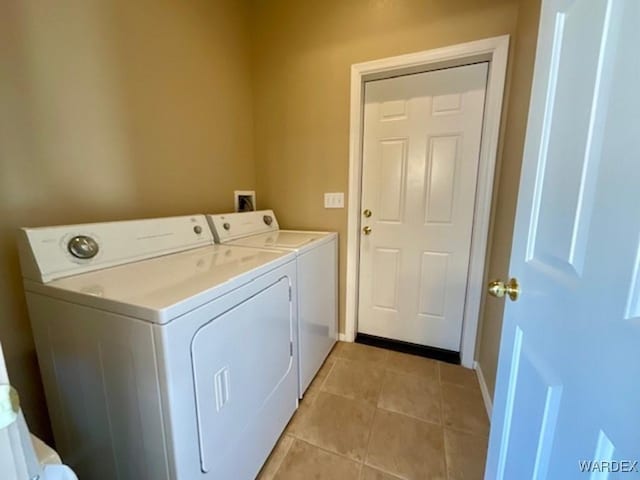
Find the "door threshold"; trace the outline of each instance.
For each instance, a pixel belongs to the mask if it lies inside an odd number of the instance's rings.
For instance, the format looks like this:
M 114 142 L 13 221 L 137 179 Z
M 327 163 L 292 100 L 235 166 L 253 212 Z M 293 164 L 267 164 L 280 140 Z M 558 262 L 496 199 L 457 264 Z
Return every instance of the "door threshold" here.
M 399 352 L 411 354 L 441 361 L 448 363 L 460 365 L 460 353 L 458 352 L 401 341 L 365 334 L 357 333 L 355 341 L 357 343 L 383 348 Z

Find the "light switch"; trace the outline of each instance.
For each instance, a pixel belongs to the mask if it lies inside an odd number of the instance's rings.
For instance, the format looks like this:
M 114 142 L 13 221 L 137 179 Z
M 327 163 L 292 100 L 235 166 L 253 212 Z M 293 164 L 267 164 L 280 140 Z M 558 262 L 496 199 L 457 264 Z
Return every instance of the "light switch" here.
M 344 208 L 344 192 L 334 192 L 332 193 L 324 193 L 324 208 Z

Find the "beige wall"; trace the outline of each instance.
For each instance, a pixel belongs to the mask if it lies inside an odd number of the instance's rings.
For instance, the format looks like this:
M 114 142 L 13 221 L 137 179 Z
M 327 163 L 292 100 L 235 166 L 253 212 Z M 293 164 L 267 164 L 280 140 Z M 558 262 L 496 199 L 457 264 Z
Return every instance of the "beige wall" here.
M 329 0 L 322 2 L 287 0 L 253 0 L 251 9 L 239 0 L 141 0 L 50 1 L 0 1 L 0 210 L 0 333 L 13 381 L 22 395 L 27 416 L 35 432 L 48 439 L 50 434 L 22 291 L 14 237 L 17 227 L 231 210 L 233 189 L 257 188 L 259 206 L 276 208 L 283 226 L 337 230 L 341 235 L 341 251 L 346 251 L 346 210 L 324 210 L 322 192 L 347 190 L 348 162 L 349 66 L 353 63 L 509 33 L 516 39 L 511 62 L 514 69 L 508 108 L 508 125 L 504 139 L 504 159 L 496 197 L 501 206 L 494 214 L 494 243 L 489 271 L 492 276 L 505 276 L 529 88 L 537 0 L 523 0 L 519 16 L 517 0 Z M 486 302 L 479 357 L 488 380 L 493 385 L 502 304 Z M 344 280 L 344 254 L 339 267 Z M 344 319 L 344 298 L 341 294 L 341 315 Z
M 344 292 L 347 210 L 327 210 L 323 208 L 323 192 L 348 191 L 349 84 L 350 64 L 505 34 L 514 34 L 517 20 L 517 0 L 409 0 L 381 1 L 363 0 L 311 2 L 292 0 L 258 0 L 253 4 L 253 55 L 255 103 L 255 153 L 259 207 L 273 207 L 285 227 L 320 228 L 338 231 L 341 237 L 340 277 L 342 285 L 340 298 L 341 331 L 344 331 Z
M 500 278 L 506 280 L 509 276 L 509 262 L 520 175 L 520 171 L 527 119 L 534 62 L 540 6 L 540 0 L 521 0 L 519 6 L 517 32 L 514 40 L 513 59 L 508 108 L 506 114 L 506 126 L 503 132 L 504 140 L 501 165 L 496 184 L 492 220 L 492 232 L 486 280 Z M 488 387 L 492 395 L 495 387 L 495 380 L 504 306 L 504 301 L 485 296 L 481 320 L 481 332 L 479 337 L 477 357 Z
M 0 333 L 13 383 L 18 387 L 31 428 L 48 440 L 50 433 L 21 284 L 14 234 L 18 227 L 232 210 L 234 189 L 254 188 L 254 176 L 248 9 L 246 3 L 235 0 L 135 0 L 66 0 L 55 2 L 32 0 L 0 1 L 0 196 Z

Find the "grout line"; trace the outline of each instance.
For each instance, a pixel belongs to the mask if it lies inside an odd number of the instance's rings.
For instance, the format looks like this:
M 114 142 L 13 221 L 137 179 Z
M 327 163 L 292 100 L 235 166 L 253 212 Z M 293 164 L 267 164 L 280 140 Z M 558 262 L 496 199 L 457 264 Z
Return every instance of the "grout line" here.
M 370 444 L 376 417 L 379 409 L 378 404 L 380 399 L 381 393 L 385 383 L 386 378 L 386 373 L 387 372 L 383 371 L 381 377 L 380 385 L 379 385 L 376 399 L 374 405 L 374 413 L 371 420 L 367 441 L 365 449 L 365 453 L 362 464 L 364 465 L 368 456 Z
M 329 369 L 324 378 L 323 378 L 319 387 L 320 391 L 323 391 L 323 388 L 326 382 L 330 375 L 333 371 L 336 365 L 339 360 L 339 356 L 338 358 L 334 359 Z
M 439 372 L 440 386 L 440 392 L 439 390 L 440 398 L 440 410 L 442 425 L 442 439 L 444 463 L 444 474 L 446 479 L 449 480 L 449 466 L 447 458 L 447 449 L 445 435 L 445 425 L 444 402 L 444 393 L 442 388 L 442 384 L 441 371 L 438 367 Z
M 360 398 L 356 398 L 348 396 L 347 395 L 332 391 L 328 390 L 323 390 L 320 392 L 327 394 L 339 397 L 343 399 L 350 400 L 355 402 L 364 403 L 374 408 L 377 408 L 376 403 L 374 402 L 364 400 Z
M 356 398 L 337 392 L 329 390 L 324 390 L 324 389 L 320 392 L 327 394 L 333 395 L 339 397 L 343 399 L 350 400 L 355 402 L 364 403 L 374 408 L 378 408 L 377 405 L 377 401 L 368 401 L 361 398 Z
M 406 478 L 394 472 L 390 472 L 375 465 L 369 465 L 367 461 L 375 422 L 379 410 L 399 415 L 428 425 L 440 427 L 442 437 L 444 472 L 445 479 L 449 479 L 449 472 L 446 451 L 445 437 L 443 384 L 467 388 L 466 386 L 448 382 L 443 382 L 442 377 L 441 362 L 436 360 L 429 360 L 435 362 L 436 376 L 421 375 L 420 373 L 410 373 L 389 368 L 390 353 L 386 351 L 382 362 L 374 362 L 364 359 L 354 359 L 334 354 L 330 356 L 334 361 L 319 385 L 319 390 L 327 394 L 354 401 L 366 403 L 373 406 L 374 410 L 370 424 L 364 454 L 360 462 L 350 457 L 315 444 L 310 441 L 289 433 L 293 438 L 320 450 L 349 460 L 360 465 L 360 479 L 364 473 L 365 466 L 369 466 L 374 469 L 383 472 L 400 480 L 406 480 Z M 429 381 L 435 381 L 438 385 L 438 389 L 440 413 L 440 424 L 435 422 L 378 406 L 383 388 L 386 382 L 387 372 L 397 375 L 420 378 Z M 368 364 L 373 368 L 382 366 L 381 382 L 378 386 L 377 395 L 373 403 L 366 401 L 359 397 L 350 397 L 343 394 L 325 390 L 326 383 L 339 361 L 345 366 L 350 362 Z M 462 431 L 472 435 L 479 436 L 470 432 Z
M 347 396 L 343 394 L 337 393 L 332 391 L 322 390 L 322 394 L 323 393 L 337 397 L 355 402 L 362 404 L 365 404 L 372 407 L 373 409 L 377 408 L 376 403 L 364 400 L 360 398 L 355 398 Z
M 389 360 L 390 354 L 390 350 L 384 349 L 386 350 L 385 353 L 383 363 L 386 364 Z
M 376 417 L 378 409 L 376 407 L 372 416 L 371 422 L 369 427 L 369 431 L 365 448 L 365 452 L 361 463 L 364 465 L 368 456 L 371 439 Z
M 480 433 L 469 430 L 451 426 L 443 426 L 443 428 L 450 430 L 454 432 L 461 433 L 469 435 L 480 438 L 487 438 L 489 437 L 489 433 L 483 434 L 485 433 Z
M 296 437 L 296 441 L 297 440 L 304 443 L 314 448 L 318 449 L 326 453 L 328 453 L 350 461 L 359 465 L 363 465 L 361 461 L 353 459 L 353 458 L 341 453 L 330 450 L 325 447 L 317 445 L 308 440 L 302 438 Z
M 316 444 L 309 440 L 298 435 L 294 433 L 288 432 L 287 434 L 293 437 L 298 440 L 308 444 L 314 447 L 329 453 L 331 453 L 340 457 L 345 458 L 351 461 L 362 465 L 366 456 L 368 448 L 368 443 L 365 449 L 363 456 L 363 460 L 356 460 L 346 455 L 329 449 Z M 365 400 L 348 398 L 338 394 L 334 394 L 333 392 L 322 392 L 326 394 L 334 396 L 339 398 L 343 398 L 354 401 L 367 404 L 371 406 L 374 410 L 374 419 L 375 417 L 376 407 L 369 402 L 363 401 Z M 373 423 L 373 418 L 371 424 L 369 428 L 369 436 L 368 441 L 370 440 L 370 436 Z
M 411 373 L 407 373 L 403 371 L 394 370 L 390 369 L 386 369 L 384 374 L 389 373 L 398 376 L 402 377 L 402 376 L 415 378 L 432 383 L 436 383 L 440 390 L 441 388 L 441 381 L 440 383 L 437 373 L 434 377 Z
M 395 479 L 402 480 L 412 480 L 408 477 L 405 477 L 395 472 L 393 472 L 389 471 L 377 466 L 371 465 L 365 463 L 364 465 L 363 463 L 363 470 L 365 466 L 366 466 L 383 473 L 392 477 Z
M 424 375 L 419 373 L 411 373 L 401 370 L 390 368 L 385 368 L 385 372 L 390 372 L 396 374 L 409 376 L 421 378 L 421 379 L 432 380 L 436 381 L 440 383 L 440 381 L 437 374 L 433 377 Z
M 293 437 L 314 447 L 360 464 L 360 479 L 364 473 L 365 465 L 400 479 L 407 480 L 394 472 L 387 471 L 375 465 L 369 465 L 367 461 L 375 422 L 379 410 L 399 415 L 428 425 L 440 427 L 442 436 L 444 471 L 445 478 L 449 480 L 449 469 L 445 436 L 446 430 L 463 433 L 479 438 L 484 438 L 488 436 L 461 429 L 445 426 L 444 409 L 445 398 L 442 386 L 452 386 L 461 388 L 467 391 L 478 391 L 472 387 L 443 380 L 442 375 L 441 362 L 437 360 L 427 359 L 435 362 L 436 375 L 434 377 L 390 368 L 390 351 L 385 351 L 384 359 L 379 362 L 374 362 L 364 359 L 355 359 L 333 354 L 334 361 L 320 385 L 320 391 L 332 395 L 350 400 L 372 404 L 358 397 L 351 397 L 338 393 L 325 390 L 325 385 L 329 376 L 333 371 L 338 361 L 343 361 L 343 365 L 349 362 L 366 363 L 374 368 L 382 366 L 383 373 L 374 404 L 374 412 L 369 429 L 363 460 L 359 462 L 345 455 L 327 449 L 293 435 Z M 381 394 L 385 384 L 387 371 L 395 375 L 401 375 L 420 378 L 425 380 L 437 382 L 439 387 L 438 391 L 440 411 L 440 423 L 435 422 L 378 406 Z
M 314 404 L 318 394 L 323 391 L 323 387 L 327 379 L 333 370 L 337 361 L 337 358 L 332 358 L 331 366 L 329 367 L 327 372 L 324 378 L 320 379 L 320 382 L 318 386 L 318 392 L 314 395 L 310 396 L 313 398 L 309 398 L 308 393 L 310 388 L 314 381 L 318 380 L 318 375 L 320 371 L 326 364 L 332 355 L 328 355 L 320 368 L 314 377 L 311 381 L 300 404 L 306 400 L 306 406 L 309 407 Z
M 375 401 L 375 407 L 378 408 L 378 404 L 379 404 L 382 391 L 386 382 L 386 370 L 381 371 L 380 382 L 378 389 L 377 394 Z
M 284 432 L 282 436 L 279 440 L 271 454 L 273 454 L 273 452 L 278 445 L 282 438 L 289 436 L 291 437 L 291 442 L 284 453 L 280 461 L 277 465 L 274 471 L 272 476 L 270 477 L 271 479 L 275 478 L 277 474 L 289 453 L 292 447 L 296 440 L 296 438 Z M 268 463 L 268 458 L 267 461 Z
M 449 466 L 447 458 L 447 448 L 445 434 L 445 430 L 443 427 L 442 432 L 442 437 L 444 468 L 444 475 L 446 480 L 449 480 Z
M 444 428 L 443 422 L 438 423 L 431 421 L 412 415 L 387 408 L 383 407 L 377 407 L 378 410 L 383 410 L 383 411 L 399 415 L 414 420 L 416 420 L 431 426 L 436 426 Z
M 444 402 L 445 404 L 444 396 L 444 392 L 442 388 L 441 389 L 441 402 L 442 424 L 443 428 L 458 432 L 477 436 L 482 437 L 480 436 L 488 437 L 488 432 L 486 435 L 484 434 L 473 432 L 469 430 L 459 428 L 450 426 L 445 424 L 444 411 Z M 451 386 L 462 389 L 468 392 L 475 390 L 465 386 L 453 383 L 447 382 L 442 382 L 442 379 L 439 385 L 444 386 Z M 482 397 L 481 393 L 479 397 Z
M 468 391 L 475 391 L 477 394 L 482 395 L 482 393 L 480 387 L 478 386 L 462 385 L 462 384 L 444 380 L 440 380 L 440 383 L 447 386 L 452 386 L 462 388 Z

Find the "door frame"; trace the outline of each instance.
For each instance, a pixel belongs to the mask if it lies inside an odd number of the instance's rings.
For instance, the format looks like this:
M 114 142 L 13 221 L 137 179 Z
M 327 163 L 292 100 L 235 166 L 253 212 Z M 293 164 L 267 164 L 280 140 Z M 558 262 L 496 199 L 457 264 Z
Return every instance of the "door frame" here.
M 471 242 L 470 261 L 463 319 L 463 326 L 460 355 L 462 366 L 473 368 L 486 261 L 495 170 L 497 161 L 498 145 L 509 44 L 509 34 L 415 53 L 355 64 L 351 66 L 349 178 L 347 250 L 346 289 L 346 313 L 345 334 L 340 334 L 341 340 L 353 342 L 357 331 L 359 268 L 362 180 L 362 146 L 364 102 L 364 82 L 486 61 L 489 65 L 479 162 L 479 166 Z

